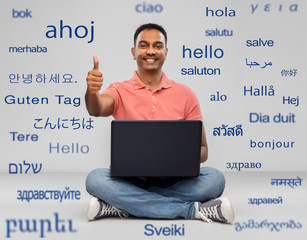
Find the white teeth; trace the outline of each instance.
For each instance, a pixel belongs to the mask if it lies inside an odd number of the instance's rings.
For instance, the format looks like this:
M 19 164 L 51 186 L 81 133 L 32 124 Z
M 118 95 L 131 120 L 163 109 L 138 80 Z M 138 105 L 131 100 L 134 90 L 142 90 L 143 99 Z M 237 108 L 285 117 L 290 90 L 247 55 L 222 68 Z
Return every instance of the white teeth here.
M 147 62 L 154 62 L 156 60 L 154 59 L 146 59 Z

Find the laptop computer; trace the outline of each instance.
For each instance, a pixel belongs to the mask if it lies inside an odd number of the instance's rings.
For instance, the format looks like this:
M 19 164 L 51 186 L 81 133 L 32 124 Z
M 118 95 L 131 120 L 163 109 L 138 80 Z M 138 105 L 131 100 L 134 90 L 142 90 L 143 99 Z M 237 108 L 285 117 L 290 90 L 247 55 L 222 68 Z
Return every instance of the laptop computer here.
M 111 124 L 111 176 L 116 177 L 191 177 L 199 175 L 200 167 L 201 135 L 202 133 L 202 121 L 123 121 L 113 120 Z

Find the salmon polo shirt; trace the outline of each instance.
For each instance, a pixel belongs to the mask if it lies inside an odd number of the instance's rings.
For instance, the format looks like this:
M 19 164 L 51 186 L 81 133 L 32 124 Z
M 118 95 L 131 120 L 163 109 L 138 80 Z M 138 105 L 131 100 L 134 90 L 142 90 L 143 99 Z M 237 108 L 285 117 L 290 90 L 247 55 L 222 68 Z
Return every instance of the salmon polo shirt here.
M 167 76 L 163 73 L 161 82 L 159 87 L 154 93 L 150 88 L 141 81 L 136 71 L 135 71 L 131 79 L 126 81 L 113 83 L 100 94 L 109 94 L 114 98 L 115 104 L 113 115 L 114 119 L 119 120 L 202 120 L 202 117 L 199 102 L 194 92 L 188 87 L 167 78 Z

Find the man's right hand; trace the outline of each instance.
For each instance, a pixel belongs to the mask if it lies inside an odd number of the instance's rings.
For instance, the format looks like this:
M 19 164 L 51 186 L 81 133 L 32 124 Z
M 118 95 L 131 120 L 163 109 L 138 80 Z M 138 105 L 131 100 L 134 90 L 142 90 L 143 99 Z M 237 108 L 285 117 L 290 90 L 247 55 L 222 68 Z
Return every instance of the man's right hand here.
M 93 57 L 94 66 L 92 70 L 88 72 L 87 79 L 86 77 L 87 83 L 87 91 L 92 94 L 99 92 L 103 84 L 103 79 L 102 74 L 99 70 L 99 63 L 98 58 L 95 54 Z

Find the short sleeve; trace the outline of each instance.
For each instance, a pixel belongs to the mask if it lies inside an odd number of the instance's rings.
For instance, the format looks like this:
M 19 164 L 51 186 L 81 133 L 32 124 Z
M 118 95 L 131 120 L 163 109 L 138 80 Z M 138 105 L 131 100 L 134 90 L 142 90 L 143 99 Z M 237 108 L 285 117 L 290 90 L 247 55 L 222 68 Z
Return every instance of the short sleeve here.
M 115 103 L 114 107 L 114 111 L 112 115 L 116 114 L 119 104 L 120 101 L 119 100 L 120 96 L 117 88 L 117 84 L 115 83 L 113 83 L 109 85 L 110 86 L 105 89 L 105 90 L 100 93 L 100 95 L 105 94 L 107 94 L 113 97 Z
M 196 95 L 195 94 L 190 88 L 187 88 L 187 100 L 185 108 L 185 120 L 198 120 L 203 121 L 201 111 L 200 105 Z

